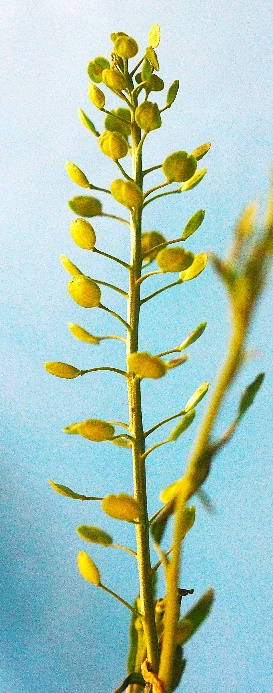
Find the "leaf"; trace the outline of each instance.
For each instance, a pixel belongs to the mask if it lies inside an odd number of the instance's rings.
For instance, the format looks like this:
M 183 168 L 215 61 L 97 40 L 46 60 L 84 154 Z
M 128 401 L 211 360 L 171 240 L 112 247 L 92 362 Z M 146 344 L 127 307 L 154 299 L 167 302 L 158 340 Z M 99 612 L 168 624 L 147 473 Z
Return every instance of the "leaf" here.
M 132 612 L 131 616 L 129 630 L 129 637 L 130 641 L 128 653 L 127 664 L 127 670 L 128 674 L 133 674 L 135 668 L 137 651 L 138 647 L 138 635 L 137 631 L 135 627 L 136 614 Z M 133 604 L 133 608 L 137 611 L 138 607 L 136 598 Z
M 101 136 L 100 135 L 100 134 L 96 129 L 95 125 L 93 123 L 89 118 L 85 112 L 81 109 L 79 107 L 78 112 L 79 118 L 83 125 L 89 130 L 97 137 Z
M 198 210 L 188 221 L 184 228 L 181 240 L 185 240 L 195 232 L 203 222 L 205 215 L 205 210 Z
M 265 373 L 261 372 L 263 373 L 258 374 L 252 383 L 246 388 L 241 397 L 238 409 L 238 419 L 241 419 L 242 417 L 250 407 L 253 403 L 256 396 L 262 384 L 264 379 Z
M 150 46 L 146 48 L 146 56 L 156 71 L 159 71 L 159 65 L 158 61 L 157 56 L 154 50 L 151 46 Z
M 107 533 L 103 530 L 97 527 L 84 525 L 79 525 L 76 529 L 77 534 L 84 540 L 93 543 L 100 544 L 104 546 L 110 546 L 113 542 L 112 537 Z
M 184 192 L 192 189 L 198 185 L 201 181 L 207 172 L 207 168 L 203 168 L 195 173 L 192 177 L 181 185 L 179 189 L 180 192 Z
M 154 49 L 157 48 L 160 42 L 160 28 L 159 26 L 156 22 L 150 29 L 149 31 L 148 38 L 150 46 Z
M 178 644 L 175 648 L 174 653 L 174 660 L 173 665 L 172 676 L 170 686 L 170 693 L 173 693 L 178 687 L 185 669 L 186 664 L 186 660 L 183 656 L 183 651 L 182 646 Z
M 173 430 L 170 435 L 168 439 L 168 441 L 173 442 L 177 440 L 180 436 L 180 435 L 186 431 L 193 421 L 196 413 L 194 409 L 192 409 L 192 410 L 185 414 L 180 421 Z
M 203 323 L 199 324 L 195 329 L 182 343 L 179 348 L 179 350 L 183 350 L 198 340 L 203 333 L 206 327 L 207 323 L 203 322 Z
M 176 640 L 182 644 L 191 638 L 193 634 L 197 631 L 209 614 L 214 600 L 214 590 L 210 586 L 192 608 L 186 613 L 184 618 L 177 624 L 177 633 Z
M 149 80 L 152 74 L 153 70 L 152 66 L 150 62 L 147 58 L 144 58 L 144 59 L 141 72 L 141 80 L 144 82 Z
M 201 145 L 192 152 L 192 155 L 198 160 L 202 159 L 205 154 L 209 151 L 211 147 L 211 143 L 208 142 Z
M 99 571 L 97 567 L 89 555 L 86 552 L 82 551 L 78 553 L 78 567 L 82 577 L 88 581 L 96 585 L 96 586 L 100 586 L 100 575 Z
M 183 282 L 191 280 L 195 278 L 205 269 L 208 259 L 207 253 L 202 252 L 194 256 L 194 260 L 192 264 L 188 269 L 181 272 L 180 275 L 180 280 Z
M 82 494 L 78 494 L 68 487 L 64 485 L 55 483 L 51 480 L 48 480 L 48 482 L 53 489 L 58 493 L 64 496 L 75 499 L 82 500 L 87 500 L 90 498 L 88 497 L 87 497 Z
M 171 502 L 166 504 L 158 515 L 155 519 L 151 524 L 150 529 L 151 535 L 155 543 L 160 544 L 164 534 L 169 518 L 173 512 L 173 503 Z
M 179 80 L 175 80 L 170 87 L 167 93 L 166 100 L 166 104 L 167 106 L 171 106 L 175 100 L 179 89 Z
M 209 382 L 205 382 L 199 386 L 190 398 L 186 404 L 184 408 L 185 413 L 186 413 L 193 409 L 203 398 L 208 390 L 210 384 Z

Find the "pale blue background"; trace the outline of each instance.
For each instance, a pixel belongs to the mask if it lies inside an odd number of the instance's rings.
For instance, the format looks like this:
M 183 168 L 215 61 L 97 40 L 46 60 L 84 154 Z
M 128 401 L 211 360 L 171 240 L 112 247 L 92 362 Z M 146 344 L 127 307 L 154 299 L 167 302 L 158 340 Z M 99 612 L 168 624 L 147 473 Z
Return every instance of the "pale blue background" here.
M 70 240 L 68 198 L 81 193 L 67 177 L 63 163 L 68 159 L 78 164 L 94 182 L 104 185 L 120 175 L 113 163 L 99 153 L 96 141 L 78 121 L 77 106 L 83 107 L 102 129 L 103 118 L 88 102 L 86 64 L 97 55 L 110 54 L 109 32 L 122 30 L 133 35 L 144 49 L 149 28 L 156 21 L 162 26 L 162 41 L 158 53 L 166 86 L 179 77 L 180 91 L 175 106 L 164 114 L 164 129 L 151 134 L 145 156 L 149 166 L 176 149 L 191 150 L 208 139 L 214 144 L 206 162 L 210 171 L 201 186 L 183 198 L 168 198 L 147 208 L 146 229 L 157 228 L 172 238 L 197 208 L 207 208 L 206 221 L 187 247 L 195 251 L 213 248 L 221 253 L 228 245 L 232 227 L 246 202 L 257 196 L 264 205 L 272 156 L 272 4 L 270 0 L 139 2 L 68 0 L 38 2 L 14 0 L 1 4 L 1 210 L 2 244 L 1 257 L 2 426 L 1 431 L 3 536 L 1 570 L 3 580 L 0 688 L 5 693 L 89 693 L 94 690 L 110 693 L 124 677 L 127 642 L 127 611 L 104 593 L 81 579 L 76 567 L 76 551 L 89 548 L 75 535 L 75 527 L 81 523 L 96 523 L 113 533 L 115 541 L 133 543 L 133 530 L 105 517 L 96 504 L 81 504 L 56 495 L 47 484 L 48 477 L 84 493 L 131 492 L 132 484 L 128 452 L 106 444 L 97 445 L 62 434 L 62 427 L 73 421 L 95 416 L 110 419 L 126 417 L 125 385 L 119 376 L 96 374 L 72 382 L 56 380 L 43 371 L 44 360 L 63 360 L 83 368 L 110 363 L 123 366 L 123 344 L 107 342 L 98 348 L 74 341 L 67 329 L 67 322 L 78 322 L 98 334 L 115 330 L 116 322 L 95 310 L 90 313 L 73 304 L 66 291 L 67 276 L 59 262 L 59 253 L 65 253 L 89 275 L 123 283 L 126 274 L 108 262 L 85 254 Z M 217 459 L 206 488 L 218 511 L 209 518 L 197 501 L 197 522 L 186 545 L 182 585 L 195 588 L 196 597 L 211 583 L 217 595 L 212 617 L 185 649 L 188 662 L 181 690 L 199 693 L 267 693 L 271 690 L 272 648 L 270 613 L 272 606 L 272 548 L 271 544 L 272 488 L 272 285 L 262 300 L 248 346 L 259 353 L 255 361 L 249 361 L 217 424 L 220 432 L 231 421 L 241 391 L 261 369 L 268 372 L 261 392 L 232 443 Z M 191 362 L 162 381 L 143 384 L 146 427 L 179 409 L 201 381 L 213 379 L 224 350 L 228 331 L 223 293 L 210 268 L 198 280 L 144 307 L 140 348 L 156 352 L 174 346 L 203 319 L 209 322 L 201 341 L 191 348 Z M 157 508 L 159 490 L 179 475 L 192 442 L 189 431 L 182 440 L 151 455 L 148 462 L 151 513 Z M 133 557 L 91 545 L 90 552 L 101 569 L 103 581 L 128 599 L 134 599 L 137 584 Z M 125 227 L 98 219 L 94 221 L 100 248 L 127 256 L 128 233 Z M 111 307 L 124 305 L 109 291 L 103 291 L 103 301 Z M 106 199 L 105 210 L 117 212 L 117 204 Z M 150 279 L 147 291 L 160 284 Z

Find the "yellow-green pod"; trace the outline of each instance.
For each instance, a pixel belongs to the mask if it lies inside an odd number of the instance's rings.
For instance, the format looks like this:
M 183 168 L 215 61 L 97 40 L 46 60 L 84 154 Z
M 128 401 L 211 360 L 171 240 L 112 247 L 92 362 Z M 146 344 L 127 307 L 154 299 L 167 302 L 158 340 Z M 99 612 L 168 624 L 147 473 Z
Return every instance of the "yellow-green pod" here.
M 173 482 L 164 489 L 162 491 L 160 495 L 160 499 L 162 503 L 167 503 L 175 498 L 179 489 L 179 484 L 181 484 L 181 479 L 177 480 L 177 481 Z
M 117 495 L 111 494 L 107 495 L 101 502 L 101 506 L 104 512 L 108 515 L 116 519 L 123 520 L 129 522 L 138 520 L 139 512 L 137 501 L 131 496 L 125 493 L 121 493 Z
M 68 323 L 68 328 L 69 326 L 70 331 L 74 337 L 82 341 L 83 341 L 94 344 L 99 344 L 100 340 L 100 338 L 92 335 L 90 333 L 80 326 L 76 324 Z
M 55 376 L 60 378 L 73 379 L 81 375 L 81 371 L 77 368 L 69 364 L 61 362 L 46 362 L 43 367 L 51 374 Z
M 141 205 L 143 201 L 143 195 L 141 189 L 132 181 L 126 181 L 122 179 L 115 179 L 110 185 L 110 191 L 115 200 L 129 209 L 137 207 Z
M 81 275 L 83 274 L 80 270 L 75 264 L 71 262 L 67 256 L 63 255 L 60 256 L 61 262 L 64 268 L 69 274 L 73 276 L 76 275 Z
M 89 188 L 90 188 L 90 184 L 86 176 L 85 175 L 74 163 L 70 162 L 66 162 L 66 169 L 69 176 L 73 182 L 82 187 Z
M 96 242 L 96 235 L 93 227 L 86 219 L 82 218 L 77 218 L 70 223 L 70 229 L 71 235 L 76 245 L 83 249 L 89 250 L 93 250 Z
M 120 57 L 124 59 L 129 59 L 135 56 L 138 52 L 138 45 L 134 39 L 131 36 L 119 35 L 114 42 L 114 52 Z
M 167 157 L 163 163 L 162 168 L 164 173 L 166 177 L 169 182 L 183 182 L 189 180 L 194 174 L 196 170 L 197 166 L 197 162 L 195 157 L 185 151 L 179 151 L 171 154 Z
M 140 128 L 146 132 L 148 132 L 161 127 L 162 122 L 158 106 L 158 104 L 147 101 L 137 106 L 135 113 L 135 119 L 137 124 Z
M 100 575 L 99 571 L 97 567 L 89 555 L 86 552 L 82 551 L 78 553 L 78 568 L 83 578 L 99 587 L 101 583 L 100 580 Z
M 69 201 L 68 204 L 71 210 L 76 214 L 86 217 L 100 216 L 102 213 L 102 206 L 101 202 L 97 199 L 93 197 L 89 196 L 76 196 Z
M 89 63 L 87 67 L 87 71 L 89 76 L 92 81 L 96 83 L 100 83 L 102 80 L 102 73 L 105 69 L 110 68 L 110 64 L 108 60 L 102 56 L 98 56 L 90 62 Z
M 154 260 L 159 252 L 156 248 L 152 250 L 154 247 L 166 241 L 166 239 L 163 235 L 153 229 L 152 231 L 142 233 L 141 240 L 142 254 L 142 258 L 148 261 L 148 262 Z
M 119 132 L 127 138 L 131 133 L 131 129 L 130 125 L 131 121 L 131 115 L 130 110 L 122 107 L 117 109 L 113 110 L 109 113 L 107 113 L 104 122 L 106 130 Z
M 127 359 L 127 364 L 129 373 L 132 373 L 140 378 L 150 378 L 155 379 L 163 377 L 167 371 L 167 366 L 163 360 L 160 357 L 152 355 L 147 352 L 134 352 L 129 355 Z
M 156 261 L 162 272 L 180 272 L 187 269 L 193 263 L 194 259 L 194 254 L 190 252 L 179 246 L 174 246 L 172 247 L 166 247 L 159 251 L 156 257 Z
M 100 89 L 94 84 L 90 82 L 88 85 L 88 94 L 90 99 L 94 106 L 100 110 L 105 107 L 105 96 L 102 90 Z
M 72 280 L 68 284 L 68 290 L 71 297 L 77 304 L 85 308 L 97 307 L 100 305 L 101 293 L 100 289 L 97 283 L 90 278 L 84 275 L 76 275 L 72 277 Z
M 92 419 L 88 419 L 84 421 L 77 424 L 77 433 L 89 440 L 96 442 L 100 442 L 110 440 L 114 437 L 115 430 L 113 425 L 108 422 L 102 420 Z
M 208 260 L 208 255 L 204 252 L 195 255 L 193 262 L 187 270 L 181 272 L 180 277 L 181 281 L 183 282 L 191 280 L 198 276 L 205 268 Z
M 124 136 L 119 132 L 107 130 L 101 134 L 98 140 L 99 147 L 104 154 L 108 156 L 115 161 L 126 156 L 128 152 L 128 145 L 126 140 Z
M 120 92 L 126 88 L 126 80 L 123 74 L 114 68 L 115 69 L 111 68 L 103 70 L 102 75 L 102 80 L 105 85 L 112 90 Z

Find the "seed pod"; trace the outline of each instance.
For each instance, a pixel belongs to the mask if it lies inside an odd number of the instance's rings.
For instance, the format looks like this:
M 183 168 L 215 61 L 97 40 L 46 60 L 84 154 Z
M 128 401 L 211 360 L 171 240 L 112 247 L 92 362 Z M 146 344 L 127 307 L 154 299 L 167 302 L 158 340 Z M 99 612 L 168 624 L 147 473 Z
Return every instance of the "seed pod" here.
M 68 284 L 68 290 L 71 297 L 77 304 L 85 308 L 97 307 L 100 305 L 101 293 L 100 289 L 97 283 L 90 278 L 84 275 L 76 275 L 72 277 L 72 280 Z
M 110 185 L 110 191 L 114 199 L 125 206 L 130 209 L 134 207 L 137 207 L 142 204 L 143 199 L 143 195 L 141 190 L 133 181 L 129 181 L 121 179 L 115 179 Z
M 191 190 L 195 187 L 200 183 L 207 172 L 207 168 L 203 168 L 195 172 L 195 173 L 191 178 L 187 180 L 183 183 L 182 184 L 179 189 L 180 192 L 184 192 L 190 190 Z
M 76 324 L 68 323 L 68 326 L 73 336 L 82 341 L 83 341 L 94 344 L 99 344 L 100 340 L 100 338 L 92 335 L 90 333 L 80 326 Z
M 112 90 L 119 92 L 126 88 L 126 80 L 123 74 L 116 69 L 111 68 L 103 70 L 102 75 L 102 80 L 105 85 Z
M 76 214 L 78 214 L 84 217 L 88 217 L 99 216 L 102 214 L 102 206 L 101 202 L 97 199 L 93 197 L 87 196 L 76 196 L 69 201 L 68 204 L 71 210 Z
M 156 23 L 150 28 L 148 36 L 150 46 L 153 48 L 157 48 L 160 42 L 160 28 L 158 24 Z
M 193 176 L 195 172 L 197 167 L 197 163 L 196 159 L 185 151 L 178 151 L 171 154 L 167 157 L 163 163 L 162 168 L 164 173 L 166 177 L 169 182 L 183 182 L 189 180 Z
M 85 175 L 74 163 L 70 162 L 66 162 L 66 169 L 69 176 L 72 180 L 74 182 L 81 187 L 90 188 L 90 184 L 86 176 Z
M 167 247 L 160 250 L 157 255 L 156 261 L 162 272 L 180 272 L 187 269 L 193 262 L 194 258 L 194 254 L 190 252 L 179 246 Z
M 127 359 L 127 364 L 129 373 L 132 373 L 140 378 L 150 378 L 155 379 L 163 377 L 167 371 L 167 367 L 164 361 L 160 357 L 152 355 L 146 352 L 136 352 L 130 354 Z
M 104 154 L 108 156 L 115 161 L 126 156 L 128 152 L 128 146 L 127 142 L 125 138 L 121 133 L 114 131 L 112 132 L 107 130 L 101 134 L 98 140 L 99 147 Z
M 153 130 L 161 127 L 162 122 L 158 106 L 156 103 L 146 101 L 137 107 L 135 113 L 135 119 L 137 124 L 140 128 L 146 132 L 149 132 Z
M 198 162 L 207 152 L 208 152 L 211 147 L 211 143 L 205 142 L 207 143 L 205 143 L 201 145 L 192 152 L 192 156 L 194 156 Z
M 77 433 L 89 440 L 96 442 L 100 442 L 112 439 L 114 435 L 115 431 L 114 426 L 108 422 L 102 420 L 92 419 L 88 419 L 84 421 L 77 424 Z
M 131 119 L 131 114 L 129 109 L 123 108 L 117 108 L 106 115 L 104 123 L 105 125 L 105 129 L 112 132 L 119 132 L 127 138 L 131 133 L 131 129 L 130 125 Z
M 141 239 L 142 253 L 142 257 L 149 262 L 156 258 L 157 254 L 158 254 L 159 250 L 151 250 L 156 246 L 160 244 L 165 242 L 166 240 L 164 236 L 158 232 L 154 230 L 142 233 Z M 149 253 L 150 248 L 152 253 Z
M 107 533 L 103 530 L 97 527 L 85 525 L 81 525 L 76 528 L 77 534 L 83 539 L 92 543 L 100 544 L 104 546 L 110 546 L 113 542 L 112 537 Z
M 96 235 L 93 226 L 89 222 L 82 218 L 77 218 L 70 223 L 70 229 L 71 235 L 76 245 L 83 249 L 93 250 L 96 242 Z
M 78 111 L 79 118 L 82 124 L 97 137 L 98 137 L 100 133 L 97 131 L 95 126 L 92 121 L 91 121 L 87 115 L 83 110 L 79 108 Z
M 151 91 L 158 92 L 163 90 L 164 88 L 164 81 L 158 76 L 154 74 L 152 74 L 149 80 L 146 82 L 145 87 L 146 92 L 150 93 Z
M 135 56 L 138 52 L 138 45 L 134 39 L 131 36 L 119 35 L 114 42 L 114 52 L 120 57 L 124 59 L 129 59 Z
M 51 374 L 55 376 L 60 378 L 73 379 L 81 375 L 81 371 L 77 368 L 71 365 L 65 363 L 59 362 L 46 362 L 43 367 Z
M 83 578 L 99 587 L 100 585 L 100 575 L 99 571 L 97 567 L 93 561 L 87 553 L 83 551 L 78 553 L 78 567 L 81 574 Z
M 117 495 L 111 494 L 107 495 L 102 501 L 101 506 L 104 512 L 108 515 L 116 519 L 122 520 L 130 522 L 134 521 L 138 519 L 139 511 L 137 501 L 131 496 L 125 493 L 121 493 Z
M 87 67 L 87 71 L 89 76 L 92 81 L 96 83 L 100 83 L 102 80 L 102 73 L 105 69 L 110 68 L 110 64 L 108 60 L 102 56 L 98 56 L 90 62 L 89 63 Z
M 98 108 L 100 111 L 105 105 L 105 96 L 102 90 L 98 88 L 95 84 L 89 83 L 88 86 L 88 94 L 90 99 L 94 106 Z
M 198 276 L 205 268 L 207 263 L 208 257 L 207 253 L 201 252 L 195 256 L 193 262 L 190 267 L 186 270 L 181 272 L 180 276 L 180 280 L 183 282 L 191 280 Z
M 64 268 L 69 274 L 73 276 L 77 275 L 81 275 L 83 274 L 80 270 L 75 264 L 71 262 L 67 256 L 63 255 L 60 256 L 61 262 Z

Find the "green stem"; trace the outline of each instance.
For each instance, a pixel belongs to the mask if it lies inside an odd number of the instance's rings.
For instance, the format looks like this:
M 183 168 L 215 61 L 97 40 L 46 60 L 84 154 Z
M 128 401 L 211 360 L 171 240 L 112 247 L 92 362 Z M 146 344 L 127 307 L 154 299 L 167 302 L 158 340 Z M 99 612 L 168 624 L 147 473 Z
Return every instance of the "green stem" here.
M 137 558 L 137 556 L 136 552 L 128 547 L 122 545 L 114 544 L 109 545 L 113 548 L 116 548 L 124 551 L 132 555 L 136 558 Z
M 126 338 L 123 337 L 118 335 L 107 335 L 99 338 L 100 341 L 108 339 L 114 339 L 122 341 L 126 343 Z
M 157 199 L 161 197 L 173 194 L 179 193 L 182 191 L 179 189 L 171 191 L 168 192 L 162 193 L 161 193 L 151 198 L 144 203 L 143 208 L 145 207 L 152 202 Z
M 129 332 L 131 329 L 131 328 L 129 324 L 118 314 L 114 311 L 108 308 L 102 304 L 100 302 L 99 307 L 118 319 L 126 328 Z
M 128 294 L 127 292 L 112 284 L 101 280 L 95 279 L 94 280 L 95 282 L 104 286 L 111 288 L 125 297 L 128 298 Z
M 154 187 L 148 190 L 144 195 L 144 199 L 153 192 L 167 186 L 171 184 L 169 181 L 165 181 L 165 182 Z
M 167 418 L 161 421 L 157 424 L 155 425 L 146 432 L 145 433 L 145 438 L 156 430 L 163 425 L 168 422 L 183 415 L 185 413 L 184 410 L 183 410 L 178 413 Z
M 152 451 L 161 446 L 167 443 L 172 442 L 168 440 L 170 439 L 166 439 L 157 443 L 156 443 L 152 446 L 144 453 L 143 454 L 143 459 L 147 459 L 146 458 Z
M 130 227 L 130 223 L 126 220 L 123 218 L 119 217 L 115 215 L 110 214 L 102 212 L 100 215 L 100 216 L 112 219 L 119 221 L 123 223 L 129 227 Z
M 141 614 L 137 611 L 126 601 L 121 597 L 115 593 L 115 592 L 108 588 L 104 585 L 100 583 L 98 586 L 108 593 L 123 604 L 124 605 L 133 613 L 139 616 L 141 616 Z
M 156 250 L 158 251 L 163 248 L 175 243 L 180 242 L 183 240 L 181 236 L 178 238 L 163 242 L 154 246 L 147 251 L 143 254 L 143 258 L 144 260 L 147 255 L 149 257 L 154 250 Z
M 155 170 L 162 168 L 162 164 L 158 165 L 156 165 L 149 168 L 143 171 L 143 177 L 151 172 L 153 172 Z
M 121 172 L 127 180 L 132 181 L 132 179 L 126 172 L 123 167 L 117 159 L 115 162 L 120 170 Z
M 97 367 L 90 369 L 85 370 L 81 370 L 81 373 L 79 374 L 83 375 L 87 373 L 89 373 L 97 371 L 106 371 L 104 370 L 115 372 L 122 375 L 127 378 L 127 374 L 126 371 L 112 367 L 109 367 L 106 366 L 102 367 Z
M 101 255 L 113 260 L 114 261 L 120 264 L 126 268 L 127 269 L 129 269 L 129 264 L 112 255 L 108 253 L 97 249 L 98 248 L 93 248 L 93 252 Z
M 139 285 L 147 278 L 153 275 L 158 274 L 162 274 L 162 271 L 160 270 L 156 270 L 149 272 L 143 275 L 138 278 L 137 283 Z
M 142 305 L 149 300 L 150 300 L 156 296 L 157 295 L 168 289 L 181 283 L 180 279 L 179 279 L 159 289 L 141 300 L 141 305 Z

